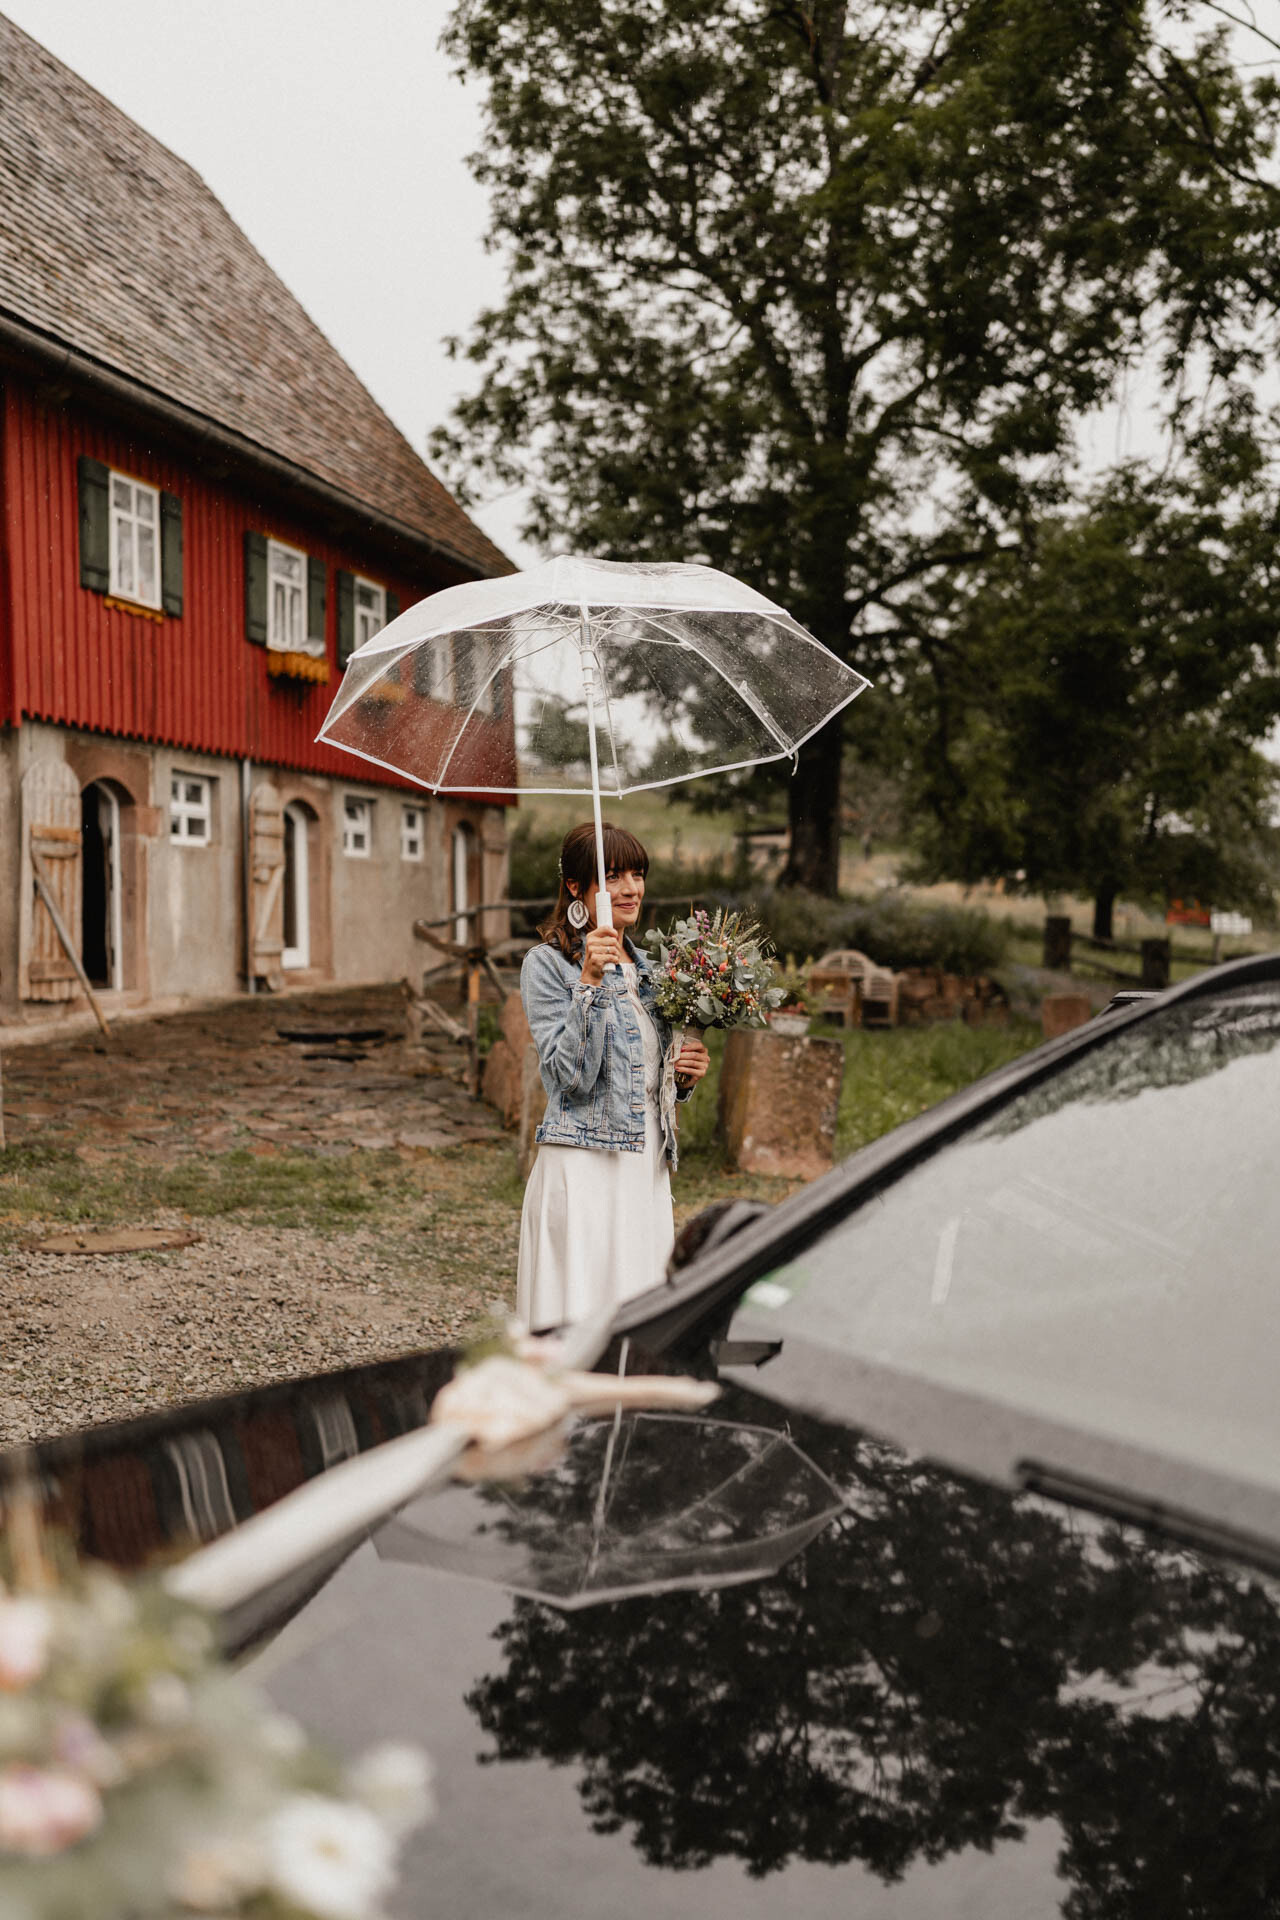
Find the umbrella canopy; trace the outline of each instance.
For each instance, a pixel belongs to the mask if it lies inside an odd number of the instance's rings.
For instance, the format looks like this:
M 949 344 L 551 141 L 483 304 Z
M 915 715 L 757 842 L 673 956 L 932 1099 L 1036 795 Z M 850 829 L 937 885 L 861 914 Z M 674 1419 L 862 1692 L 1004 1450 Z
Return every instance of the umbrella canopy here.
M 598 790 L 611 797 L 795 754 L 802 744 L 868 684 L 763 595 L 717 570 L 693 565 L 634 565 L 562 556 L 520 573 L 445 589 L 413 605 L 353 654 L 318 738 L 412 778 L 431 791 L 503 794 L 519 791 L 593 792 L 587 730 L 599 735 Z M 566 758 L 566 718 L 578 713 L 583 752 Z
M 375 1531 L 379 1556 L 481 1579 L 568 1610 L 640 1593 L 738 1583 L 773 1573 L 821 1531 L 845 1506 L 840 1490 L 790 1440 L 768 1429 L 698 1417 L 633 1413 L 582 1422 L 571 1433 L 565 1453 L 554 1467 L 520 1484 L 441 1490 L 414 1502 Z

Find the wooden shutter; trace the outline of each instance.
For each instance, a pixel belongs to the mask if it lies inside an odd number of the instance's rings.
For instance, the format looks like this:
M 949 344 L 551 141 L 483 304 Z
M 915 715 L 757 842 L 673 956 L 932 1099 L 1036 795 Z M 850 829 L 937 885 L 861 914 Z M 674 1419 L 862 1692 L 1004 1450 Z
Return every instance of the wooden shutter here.
M 73 941 L 80 942 L 82 925 L 81 798 L 79 783 L 67 763 L 53 759 L 35 761 L 21 777 L 22 834 L 19 945 L 19 994 L 25 1000 L 44 1002 L 73 1000 L 81 991 L 77 973 L 62 944 L 44 900 L 36 890 L 33 852 L 38 855 L 64 925 Z
M 252 977 L 264 980 L 270 989 L 277 992 L 283 985 L 284 918 L 283 893 L 285 858 L 283 805 L 276 788 L 264 783 L 253 788 L 250 811 L 251 917 L 249 948 L 249 967 Z
M 80 585 L 103 595 L 110 590 L 109 471 L 106 465 L 87 456 L 80 456 L 78 463 Z
M 385 589 L 385 624 L 388 625 L 397 618 L 401 610 L 399 598 L 391 589 Z
M 354 576 L 350 572 L 339 569 L 336 574 L 337 640 L 337 658 L 339 667 L 344 669 L 354 650 L 355 632 Z
M 324 646 L 326 641 L 327 569 L 325 562 L 313 556 L 307 556 L 307 633 L 309 641 Z
M 183 610 L 183 527 L 181 498 L 171 493 L 162 491 L 160 499 L 161 532 L 162 606 L 167 615 L 181 617 Z
M 245 584 L 245 629 L 247 641 L 259 645 L 266 646 L 268 629 L 268 594 L 267 541 L 264 535 L 255 531 L 247 531 L 244 538 Z

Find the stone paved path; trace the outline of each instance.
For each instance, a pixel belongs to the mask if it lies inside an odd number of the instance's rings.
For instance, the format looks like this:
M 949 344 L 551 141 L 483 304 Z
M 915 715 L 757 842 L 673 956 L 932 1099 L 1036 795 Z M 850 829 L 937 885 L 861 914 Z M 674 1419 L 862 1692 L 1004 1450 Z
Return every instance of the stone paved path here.
M 75 1146 L 88 1161 L 123 1150 L 159 1161 L 241 1147 L 301 1148 L 334 1155 L 387 1147 L 427 1150 L 494 1136 L 498 1123 L 490 1110 L 472 1100 L 455 1078 L 462 1053 L 456 1047 L 409 1047 L 404 1038 L 404 1000 L 399 988 L 386 986 L 285 998 L 254 996 L 209 1009 L 120 1024 L 108 1040 L 95 1031 L 65 1040 L 7 1046 L 0 1028 L 5 1128 L 8 1141 L 17 1145 L 39 1138 Z

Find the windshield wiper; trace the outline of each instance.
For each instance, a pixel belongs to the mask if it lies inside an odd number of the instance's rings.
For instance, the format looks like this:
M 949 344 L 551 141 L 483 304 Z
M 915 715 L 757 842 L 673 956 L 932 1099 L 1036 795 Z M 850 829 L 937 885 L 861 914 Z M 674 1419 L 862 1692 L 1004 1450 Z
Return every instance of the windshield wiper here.
M 1275 1539 L 1219 1521 L 1212 1521 L 1171 1504 L 1140 1496 L 1122 1487 L 1031 1460 L 1021 1460 L 1014 1471 L 1020 1489 L 1131 1525 L 1173 1543 L 1280 1574 L 1280 1546 Z

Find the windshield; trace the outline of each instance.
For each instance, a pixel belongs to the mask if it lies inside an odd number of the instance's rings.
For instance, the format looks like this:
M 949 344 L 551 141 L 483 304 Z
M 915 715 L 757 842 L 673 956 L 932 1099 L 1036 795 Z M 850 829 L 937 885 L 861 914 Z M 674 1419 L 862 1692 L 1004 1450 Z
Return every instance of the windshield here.
M 819 1349 L 846 1355 L 1274 1488 L 1280 1486 L 1280 1404 L 1276 1390 L 1273 1329 L 1280 1250 L 1280 985 L 1270 982 L 1175 1005 L 1119 1031 L 909 1173 L 747 1294 L 755 1325 Z

